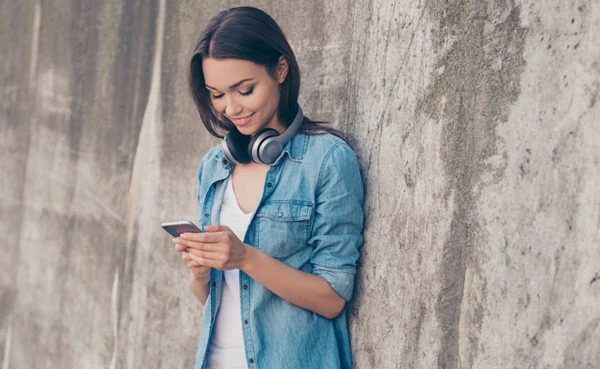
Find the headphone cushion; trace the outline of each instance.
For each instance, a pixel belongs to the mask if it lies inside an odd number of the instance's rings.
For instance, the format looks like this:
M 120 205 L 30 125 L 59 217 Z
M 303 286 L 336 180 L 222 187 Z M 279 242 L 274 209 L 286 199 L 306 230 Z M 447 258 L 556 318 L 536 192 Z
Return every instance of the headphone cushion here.
M 260 163 L 265 163 L 260 157 L 259 150 L 267 138 L 276 137 L 280 134 L 274 129 L 270 128 L 265 128 L 260 130 L 253 134 L 248 144 L 247 149 L 247 153 L 251 159 L 255 162 Z
M 224 141 L 227 146 L 232 157 L 230 159 L 235 162 L 240 163 L 248 163 L 251 161 L 251 157 L 249 156 L 248 151 L 250 136 L 243 135 L 235 128 L 230 130 L 226 136 L 224 137 Z

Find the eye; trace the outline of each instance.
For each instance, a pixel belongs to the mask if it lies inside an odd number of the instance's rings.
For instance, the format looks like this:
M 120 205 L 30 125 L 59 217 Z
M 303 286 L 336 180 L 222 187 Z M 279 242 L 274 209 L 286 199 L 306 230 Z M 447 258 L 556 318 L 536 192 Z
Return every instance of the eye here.
M 222 94 L 214 94 L 209 92 L 210 97 L 213 99 L 219 99 L 225 95 L 221 93 Z
M 244 96 L 248 96 L 248 95 L 252 94 L 253 90 L 254 90 L 254 86 L 252 86 L 250 87 L 244 91 L 238 91 L 239 94 Z

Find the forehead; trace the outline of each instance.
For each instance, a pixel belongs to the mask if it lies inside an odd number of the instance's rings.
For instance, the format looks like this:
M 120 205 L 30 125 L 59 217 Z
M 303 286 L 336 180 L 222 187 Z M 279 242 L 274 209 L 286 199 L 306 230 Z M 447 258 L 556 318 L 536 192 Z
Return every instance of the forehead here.
M 259 79 L 267 76 L 266 69 L 263 67 L 250 61 L 238 59 L 225 59 L 205 58 L 202 63 L 202 67 L 205 81 L 206 84 L 221 90 L 226 90 L 230 86 L 241 80 L 250 78 Z

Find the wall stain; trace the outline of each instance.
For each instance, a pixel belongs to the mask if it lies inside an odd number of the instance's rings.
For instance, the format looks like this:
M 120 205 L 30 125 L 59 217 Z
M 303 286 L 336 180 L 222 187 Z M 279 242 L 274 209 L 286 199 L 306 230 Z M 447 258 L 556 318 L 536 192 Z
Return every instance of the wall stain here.
M 424 301 L 418 301 L 418 308 L 414 313 L 417 315 L 412 317 L 413 318 L 414 326 L 406 330 L 410 338 L 406 339 L 401 357 L 405 358 L 407 366 L 410 368 L 418 367 L 418 363 L 420 362 L 420 344 L 423 331 L 423 327 L 427 314 L 427 307 Z
M 600 280 L 600 274 L 596 273 L 594 277 L 590 280 L 589 285 L 591 285 L 597 281 Z
M 475 1 L 448 1 L 442 3 L 430 0 L 425 2 L 430 18 L 437 22 L 432 31 L 434 46 L 440 51 L 436 68 L 438 72 L 424 97 L 417 105 L 417 111 L 444 124 L 440 153 L 448 182 L 444 197 L 448 202 L 453 194 L 453 213 L 448 237 L 444 243 L 440 270 L 442 285 L 437 301 L 436 313 L 441 329 L 440 351 L 438 355 L 438 368 L 448 368 L 471 367 L 477 354 L 483 312 L 482 301 L 472 301 L 472 291 L 465 291 L 465 276 L 468 265 L 477 276 L 477 255 L 479 227 L 475 206 L 478 197 L 475 187 L 484 171 L 489 169 L 485 166 L 485 160 L 496 153 L 496 126 L 507 120 L 510 107 L 520 95 L 520 77 L 525 65 L 523 54 L 526 31 L 520 24 L 520 7 L 513 1 L 495 1 L 486 3 Z M 470 324 L 466 324 L 468 337 L 460 337 L 459 325 L 463 308 L 468 310 Z M 475 294 L 479 300 L 485 299 L 485 283 Z M 493 176 L 498 180 L 502 178 L 505 167 Z M 466 352 L 460 352 L 460 342 L 465 342 Z M 469 301 L 463 301 L 463 294 L 469 294 Z

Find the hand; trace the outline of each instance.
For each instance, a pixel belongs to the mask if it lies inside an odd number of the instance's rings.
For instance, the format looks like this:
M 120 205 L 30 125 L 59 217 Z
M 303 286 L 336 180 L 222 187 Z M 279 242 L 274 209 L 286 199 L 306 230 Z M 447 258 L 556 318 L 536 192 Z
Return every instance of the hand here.
M 185 245 L 180 242 L 179 238 L 175 238 L 173 241 L 175 249 L 182 254 L 182 259 L 184 263 L 188 268 L 195 279 L 201 281 L 207 281 L 210 277 L 210 267 L 205 266 L 200 263 L 194 256 L 189 253 L 188 249 Z
M 247 245 L 242 242 L 227 226 L 219 225 L 211 225 L 204 228 L 205 232 L 201 233 L 184 233 L 177 238 L 181 248 L 185 247 L 194 261 L 200 265 L 225 270 L 236 269 L 242 269 L 247 259 Z

